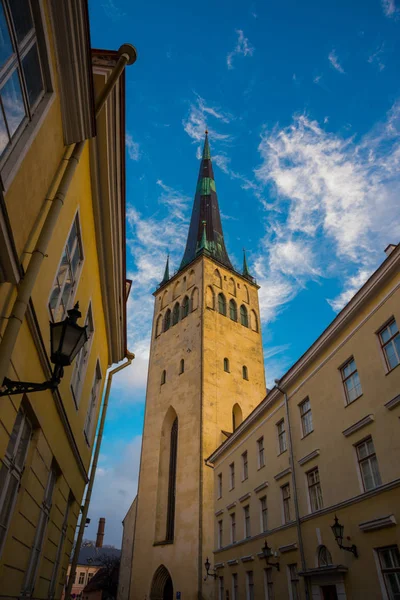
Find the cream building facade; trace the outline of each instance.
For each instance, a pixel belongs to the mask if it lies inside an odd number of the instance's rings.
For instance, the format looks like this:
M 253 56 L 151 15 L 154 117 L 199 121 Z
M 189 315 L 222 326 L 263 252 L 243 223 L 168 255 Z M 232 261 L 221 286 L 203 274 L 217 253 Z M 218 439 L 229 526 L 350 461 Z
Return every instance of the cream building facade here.
M 307 598 L 314 600 L 377 599 L 396 600 L 400 593 L 400 434 L 400 245 L 388 247 L 389 256 L 318 339 L 284 376 L 233 434 L 207 458 L 214 473 L 214 535 L 215 599 L 289 599 Z M 345 529 L 340 548 L 331 529 L 336 516 Z M 268 560 L 263 551 L 265 540 L 272 551 Z

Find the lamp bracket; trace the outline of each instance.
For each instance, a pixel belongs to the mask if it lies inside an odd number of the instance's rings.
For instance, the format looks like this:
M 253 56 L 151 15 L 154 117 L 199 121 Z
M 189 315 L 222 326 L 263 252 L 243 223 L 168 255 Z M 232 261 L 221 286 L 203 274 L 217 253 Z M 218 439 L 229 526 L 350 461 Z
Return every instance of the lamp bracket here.
M 356 545 L 353 544 L 352 546 L 344 546 L 340 544 L 338 544 L 340 549 L 351 552 L 356 557 L 354 558 L 358 558 L 358 553 Z
M 275 567 L 279 573 L 280 570 L 280 566 L 279 562 L 271 563 L 267 558 L 266 561 L 266 563 L 268 566 Z
M 5 377 L 3 381 L 2 389 L 0 391 L 0 397 L 10 395 L 22 394 L 27 393 L 48 390 L 52 390 L 56 389 L 60 382 L 63 375 L 63 368 L 56 365 L 50 380 L 40 383 L 31 382 L 15 381 Z

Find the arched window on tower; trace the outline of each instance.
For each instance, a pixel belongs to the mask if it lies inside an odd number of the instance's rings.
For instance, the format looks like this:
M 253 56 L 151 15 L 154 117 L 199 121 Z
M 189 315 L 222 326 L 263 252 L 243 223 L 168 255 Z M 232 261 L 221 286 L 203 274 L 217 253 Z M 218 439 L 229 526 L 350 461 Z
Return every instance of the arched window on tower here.
M 233 430 L 234 432 L 241 423 L 242 423 L 243 419 L 242 411 L 240 405 L 236 403 L 233 407 L 232 410 L 232 420 Z
M 184 363 L 184 359 L 181 359 L 180 364 L 179 374 L 183 374 L 184 372 L 184 367 L 185 369 Z
M 182 313 L 181 317 L 183 320 L 186 316 L 187 317 L 189 310 L 189 300 L 188 296 L 185 296 L 182 303 Z
M 247 366 L 243 365 L 242 369 L 242 373 L 243 379 L 248 380 L 248 371 Z
M 229 373 L 230 372 L 229 365 L 229 360 L 228 358 L 224 358 L 223 365 L 224 363 L 224 371 Z
M 198 308 L 199 300 L 199 291 L 197 287 L 195 287 L 192 292 L 191 297 L 191 311 L 193 311 L 197 309 Z
M 247 308 L 243 305 L 241 305 L 240 309 L 240 313 L 241 323 L 243 326 L 248 327 L 248 315 Z
M 166 370 L 164 370 L 162 371 L 161 380 L 161 385 L 162 385 L 166 383 Z
M 236 296 L 236 287 L 234 279 L 231 276 L 228 281 L 228 292 L 234 296 Z
M 250 315 L 251 313 L 251 329 L 256 332 L 258 332 L 258 321 L 257 316 L 254 310 L 252 308 Z
M 214 280 L 213 282 L 217 287 L 222 288 L 222 278 L 218 270 L 219 269 L 215 269 L 214 274 Z
M 177 324 L 179 320 L 179 316 L 180 308 L 178 301 L 174 306 L 173 310 L 172 319 L 172 325 L 176 325 Z
M 218 296 L 218 309 L 219 313 L 225 316 L 226 316 L 226 301 L 225 296 L 221 293 L 219 293 Z
M 170 453 L 169 474 L 168 497 L 166 533 L 166 541 L 173 541 L 174 537 L 175 515 L 176 482 L 177 454 L 178 432 L 178 418 L 177 416 L 171 428 L 170 443 Z
M 232 298 L 229 302 L 229 315 L 231 320 L 236 321 L 237 321 L 237 307 L 236 303 Z
M 318 548 L 318 567 L 325 567 L 333 564 L 332 561 L 332 557 L 329 551 L 325 545 L 320 545 Z
M 171 311 L 172 310 L 168 309 L 165 314 L 164 319 L 164 332 L 168 330 L 170 328 L 171 324 Z
M 162 332 L 162 315 L 159 315 L 156 322 L 156 329 L 155 336 L 158 337 Z
M 207 286 L 206 293 L 206 304 L 207 308 L 214 309 L 215 309 L 215 297 L 214 292 L 211 286 Z

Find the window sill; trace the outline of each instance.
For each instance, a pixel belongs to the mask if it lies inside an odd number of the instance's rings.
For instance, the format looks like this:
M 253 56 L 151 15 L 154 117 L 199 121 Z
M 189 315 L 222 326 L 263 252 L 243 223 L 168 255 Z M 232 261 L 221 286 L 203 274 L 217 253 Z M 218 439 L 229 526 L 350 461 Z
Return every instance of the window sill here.
M 287 448 L 281 452 L 278 453 L 277 456 L 280 456 L 286 452 L 287 452 Z
M 170 545 L 174 543 L 174 540 L 165 540 L 163 541 L 158 541 L 153 543 L 153 547 L 155 546 L 159 546 Z
M 360 398 L 363 397 L 363 393 L 361 394 L 353 400 L 348 402 L 345 404 L 345 408 L 346 408 L 351 405 L 355 402 Z
M 249 477 L 245 477 L 245 478 L 241 480 L 243 482 L 247 480 L 248 478 Z
M 257 470 L 259 471 L 265 467 L 267 465 L 264 464 L 260 466 L 259 466 Z
M 389 375 L 390 374 L 397 368 L 400 366 L 400 364 L 399 362 L 396 366 L 386 372 L 385 376 Z
M 301 439 L 304 439 L 310 435 L 315 431 L 313 430 L 311 430 L 311 431 L 303 435 Z
M 228 492 L 229 490 L 229 492 L 235 489 L 234 486 L 230 488 L 229 488 Z

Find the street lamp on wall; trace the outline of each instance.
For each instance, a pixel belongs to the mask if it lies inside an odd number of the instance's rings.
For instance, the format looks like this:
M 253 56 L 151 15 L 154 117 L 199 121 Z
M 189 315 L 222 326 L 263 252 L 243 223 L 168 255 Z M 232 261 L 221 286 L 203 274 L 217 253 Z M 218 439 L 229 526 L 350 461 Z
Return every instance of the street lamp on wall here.
M 4 379 L 0 396 L 20 394 L 21 393 L 29 393 L 57 388 L 64 374 L 64 367 L 70 365 L 88 339 L 87 326 L 81 326 L 77 324 L 77 320 L 82 316 L 79 310 L 79 303 L 76 303 L 73 309 L 67 311 L 68 315 L 64 320 L 56 323 L 50 323 L 50 334 L 51 362 L 55 365 L 50 380 L 41 383 L 14 381 L 6 377 Z
M 215 580 L 217 577 L 217 575 L 214 568 L 213 571 L 215 572 L 210 572 L 210 569 L 211 565 L 209 561 L 208 557 L 207 557 L 205 562 L 206 576 L 204 579 L 204 581 L 206 581 L 208 577 L 213 577 Z
M 265 540 L 265 544 L 262 548 L 262 553 L 263 557 L 266 561 L 266 565 L 276 568 L 279 573 L 280 569 L 280 565 L 278 560 L 274 563 L 269 562 L 271 558 L 275 557 L 276 558 L 278 557 L 278 553 L 268 546 L 267 540 Z
M 334 523 L 331 527 L 333 533 L 336 541 L 339 547 L 340 548 L 347 551 L 352 552 L 355 557 L 358 558 L 358 554 L 356 545 L 348 546 L 343 546 L 344 527 L 338 520 L 337 515 L 335 515 L 335 519 Z

